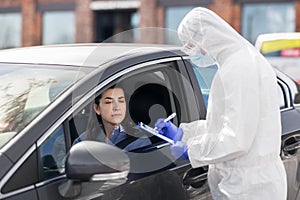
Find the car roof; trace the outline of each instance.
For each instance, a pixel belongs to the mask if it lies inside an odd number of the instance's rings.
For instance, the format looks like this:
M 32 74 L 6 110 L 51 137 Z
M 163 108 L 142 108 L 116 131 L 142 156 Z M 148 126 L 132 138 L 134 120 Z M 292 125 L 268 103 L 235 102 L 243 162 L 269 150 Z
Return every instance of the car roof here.
M 154 52 L 165 50 L 174 50 L 179 48 L 173 45 L 152 44 L 124 43 L 92 43 L 90 44 L 72 44 L 56 45 L 40 46 L 26 47 L 10 49 L 0 50 L 0 62 L 5 63 L 29 63 L 40 64 L 63 65 L 80 66 L 97 67 L 102 64 L 126 55 L 149 53 L 149 51 Z
M 256 42 L 255 43 L 255 47 L 260 51 L 261 51 L 263 43 L 267 41 L 285 40 L 291 40 L 300 39 L 300 32 L 283 32 L 281 33 L 274 33 L 260 34 L 257 38 Z

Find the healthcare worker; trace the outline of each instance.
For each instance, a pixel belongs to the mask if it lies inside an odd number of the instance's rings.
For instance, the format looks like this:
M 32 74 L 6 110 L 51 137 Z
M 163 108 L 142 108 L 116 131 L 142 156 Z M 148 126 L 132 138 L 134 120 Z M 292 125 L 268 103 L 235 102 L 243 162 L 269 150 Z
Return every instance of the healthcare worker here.
M 228 24 L 213 12 L 205 8 L 194 8 L 184 18 L 178 27 L 178 34 L 183 46 L 183 51 L 190 55 L 191 60 L 196 64 L 207 55 L 216 60 L 219 66 L 211 87 L 206 120 L 200 120 L 189 123 L 182 123 L 178 129 L 172 122 L 165 122 L 160 118 L 156 123 L 158 130 L 163 134 L 177 142 L 171 148 L 174 156 L 188 155 L 191 165 L 195 168 L 209 164 L 208 180 L 213 199 L 250 200 L 285 200 L 287 193 L 286 173 L 280 157 L 281 135 L 281 124 L 277 89 L 276 76 L 271 66 L 260 53 Z

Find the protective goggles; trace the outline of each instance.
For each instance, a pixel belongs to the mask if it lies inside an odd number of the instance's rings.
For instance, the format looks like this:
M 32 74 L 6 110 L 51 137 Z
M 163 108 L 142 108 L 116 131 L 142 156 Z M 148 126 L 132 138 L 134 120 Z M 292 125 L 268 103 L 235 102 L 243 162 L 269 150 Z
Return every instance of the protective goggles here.
M 190 40 L 188 41 L 182 46 L 181 51 L 182 51 L 188 55 L 194 55 L 196 52 L 197 51 L 201 50 L 200 49 L 197 43 L 197 42 L 194 41 L 194 40 Z

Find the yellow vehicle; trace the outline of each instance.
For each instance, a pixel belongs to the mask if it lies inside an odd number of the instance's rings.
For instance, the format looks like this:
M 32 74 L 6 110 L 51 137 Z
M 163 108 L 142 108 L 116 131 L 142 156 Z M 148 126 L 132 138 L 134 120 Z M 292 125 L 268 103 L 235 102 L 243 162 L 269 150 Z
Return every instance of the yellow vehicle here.
M 272 33 L 259 35 L 255 44 L 255 46 L 269 61 L 273 66 L 286 74 L 299 83 L 300 83 L 300 33 L 296 32 L 291 33 Z

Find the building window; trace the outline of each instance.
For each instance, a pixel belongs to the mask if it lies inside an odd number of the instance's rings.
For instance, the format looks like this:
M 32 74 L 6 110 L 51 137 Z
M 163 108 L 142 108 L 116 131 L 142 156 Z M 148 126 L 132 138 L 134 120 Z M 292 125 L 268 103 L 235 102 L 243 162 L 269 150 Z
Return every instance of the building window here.
M 137 40 L 139 36 L 137 30 L 130 30 L 138 27 L 140 22 L 140 16 L 138 12 L 134 9 L 128 10 L 100 10 L 95 12 L 95 28 L 96 32 L 95 37 L 95 42 L 133 42 Z
M 177 31 L 178 26 L 181 21 L 189 11 L 190 11 L 195 7 L 189 6 L 185 7 L 166 7 L 165 14 L 165 27 Z
M 185 16 L 187 13 L 191 11 L 194 7 L 192 6 L 185 6 L 183 7 L 166 7 L 165 12 L 165 27 L 167 28 L 167 32 L 165 34 L 165 43 L 170 44 L 175 44 L 178 42 L 177 35 L 177 29 L 181 21 Z
M 75 13 L 72 11 L 47 11 L 49 12 L 44 12 L 43 17 L 43 26 L 42 43 L 46 45 L 51 44 L 59 44 L 74 43 L 75 41 Z
M 252 43 L 254 44 L 259 34 L 267 33 L 282 32 L 295 32 L 295 12 L 294 5 L 291 1 L 290 3 L 267 3 L 247 4 L 247 3 L 243 5 L 242 18 L 242 35 Z
M 21 19 L 21 14 L 19 13 L 6 13 L 4 14 L 0 14 L 0 22 L 1 26 L 0 33 L 0 48 L 2 49 L 7 48 L 20 47 L 21 45 L 21 28 L 22 24 Z

